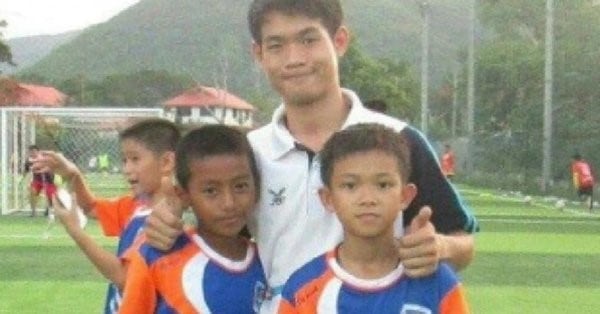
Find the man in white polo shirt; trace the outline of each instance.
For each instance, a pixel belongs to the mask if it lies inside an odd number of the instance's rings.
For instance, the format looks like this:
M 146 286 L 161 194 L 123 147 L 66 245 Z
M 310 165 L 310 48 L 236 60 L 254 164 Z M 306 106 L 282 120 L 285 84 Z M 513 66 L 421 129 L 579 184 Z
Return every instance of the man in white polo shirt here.
M 355 93 L 340 87 L 338 60 L 345 53 L 350 41 L 349 31 L 342 24 L 343 17 L 340 0 L 253 0 L 249 12 L 248 19 L 253 41 L 253 53 L 265 72 L 273 87 L 282 97 L 283 103 L 274 113 L 271 123 L 248 134 L 255 153 L 262 177 L 261 198 L 248 228 L 258 244 L 259 253 L 274 297 L 263 305 L 260 313 L 274 313 L 278 307 L 280 287 L 295 269 L 339 242 L 342 236 L 342 229 L 334 214 L 325 210 L 319 199 L 317 191 L 322 185 L 319 175 L 319 151 L 333 133 L 350 125 L 363 122 L 379 122 L 403 132 L 410 141 L 413 169 L 409 180 L 417 185 L 419 192 L 417 197 L 405 211 L 403 225 L 408 229 L 403 232 L 399 221 L 398 230 L 400 251 L 399 256 L 408 276 L 419 277 L 432 273 L 442 258 L 459 270 L 467 266 L 473 257 L 474 243 L 472 234 L 478 227 L 473 216 L 468 212 L 455 191 L 442 174 L 435 155 L 427 141 L 417 130 L 398 120 L 366 109 Z M 181 223 L 178 214 L 156 208 L 147 222 L 146 232 L 151 243 L 158 248 L 169 249 L 180 230 Z

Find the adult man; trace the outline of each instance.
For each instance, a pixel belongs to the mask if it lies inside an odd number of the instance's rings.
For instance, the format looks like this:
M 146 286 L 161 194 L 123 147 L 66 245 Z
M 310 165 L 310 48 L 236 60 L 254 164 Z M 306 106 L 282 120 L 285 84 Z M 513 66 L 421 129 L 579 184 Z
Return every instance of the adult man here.
M 350 125 L 365 122 L 382 123 L 407 134 L 413 154 L 412 162 L 417 170 L 412 172 L 410 178 L 422 192 L 406 211 L 404 225 L 408 227 L 407 234 L 400 238 L 400 258 L 409 276 L 423 276 L 434 272 L 440 259 L 445 259 L 459 269 L 467 265 L 472 258 L 474 245 L 472 236 L 468 234 L 477 228 L 474 218 L 465 211 L 456 193 L 442 175 L 433 152 L 421 134 L 401 121 L 366 109 L 353 91 L 341 89 L 338 68 L 338 57 L 343 56 L 350 42 L 349 32 L 342 24 L 343 17 L 340 0 L 254 0 L 250 6 L 248 19 L 253 41 L 253 52 L 273 87 L 281 96 L 283 104 L 274 112 L 272 122 L 248 135 L 256 155 L 263 183 L 259 204 L 249 224 L 250 230 L 256 241 L 266 274 L 274 297 L 260 309 L 264 314 L 276 311 L 281 286 L 295 269 L 342 240 L 342 228 L 334 214 L 324 209 L 317 192 L 322 185 L 319 173 L 320 162 L 318 152 L 333 133 Z M 170 247 L 179 231 L 179 217 L 163 210 L 156 210 L 147 222 L 146 233 L 151 242 L 160 249 Z

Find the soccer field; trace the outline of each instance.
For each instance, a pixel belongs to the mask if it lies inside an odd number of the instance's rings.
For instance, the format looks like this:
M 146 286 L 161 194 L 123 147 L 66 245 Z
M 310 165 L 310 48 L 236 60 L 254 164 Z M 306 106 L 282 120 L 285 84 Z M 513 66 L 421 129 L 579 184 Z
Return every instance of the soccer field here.
M 600 214 L 590 215 L 578 206 L 571 204 L 561 211 L 542 199 L 534 199 L 530 205 L 517 197 L 502 196 L 498 193 L 483 190 L 461 187 L 461 192 L 476 213 L 482 229 L 476 238 L 476 257 L 472 265 L 460 274 L 465 285 L 473 313 L 538 313 L 542 314 L 561 313 L 595 313 L 600 305 Z M 24 216 L 0 216 L 0 313 L 98 313 L 102 311 L 106 286 L 104 280 L 65 234 L 60 225 L 54 225 L 50 232 L 50 237 L 45 240 L 44 235 L 47 225 L 45 218 L 31 218 Z M 115 242 L 102 237 L 99 227 L 91 221 L 87 230 L 110 249 L 114 250 Z

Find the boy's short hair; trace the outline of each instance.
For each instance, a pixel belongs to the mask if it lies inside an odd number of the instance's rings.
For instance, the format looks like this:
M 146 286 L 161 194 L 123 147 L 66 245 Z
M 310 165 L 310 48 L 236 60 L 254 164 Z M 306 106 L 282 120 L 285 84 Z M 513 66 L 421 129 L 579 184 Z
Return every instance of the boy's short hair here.
M 33 144 L 28 146 L 28 150 L 39 150 L 39 147 L 37 145 Z
M 206 125 L 192 130 L 183 137 L 177 147 L 176 154 L 176 177 L 180 186 L 187 190 L 191 175 L 190 166 L 190 161 L 223 154 L 247 156 L 256 189 L 257 200 L 260 193 L 260 178 L 253 151 L 244 133 L 235 128 L 216 124 L 218 125 Z
M 334 165 L 338 161 L 352 154 L 376 150 L 384 152 L 396 157 L 398 165 L 399 173 L 404 183 L 408 182 L 409 176 L 411 172 L 410 150 L 408 142 L 402 134 L 388 127 L 374 123 L 364 123 L 351 126 L 335 133 L 325 144 L 323 149 L 320 154 L 321 162 L 320 174 L 324 185 L 330 186 Z
M 319 19 L 322 24 L 327 30 L 330 36 L 334 35 L 341 25 L 343 20 L 343 11 L 339 0 L 253 0 L 248 11 L 248 22 L 251 35 L 253 39 L 256 43 L 262 43 L 262 28 L 266 15 L 272 12 L 278 12 L 287 15 L 300 15 L 315 19 Z
M 181 134 L 177 126 L 172 122 L 164 119 L 156 118 L 152 118 L 148 119 L 145 119 L 130 126 L 119 133 L 119 140 L 122 141 L 129 139 L 139 142 L 148 149 L 156 154 L 160 154 L 166 152 L 174 152 L 177 144 L 181 137 Z

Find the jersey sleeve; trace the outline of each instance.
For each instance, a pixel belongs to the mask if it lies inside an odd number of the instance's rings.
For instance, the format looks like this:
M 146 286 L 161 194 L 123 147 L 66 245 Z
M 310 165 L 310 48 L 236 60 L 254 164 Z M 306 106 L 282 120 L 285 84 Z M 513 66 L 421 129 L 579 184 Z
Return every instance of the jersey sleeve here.
M 127 196 L 117 199 L 96 199 L 94 206 L 94 213 L 101 226 L 103 231 L 106 236 L 120 236 L 131 216 L 135 210 L 135 199 L 131 196 Z
M 287 299 L 283 298 L 281 298 L 278 309 L 278 314 L 294 314 L 299 313 L 293 305 Z
M 440 263 L 436 273 L 439 290 L 440 299 L 438 313 L 443 314 L 465 314 L 469 313 L 469 309 L 465 294 L 463 287 L 452 268 L 445 263 Z
M 156 289 L 151 274 L 150 269 L 145 260 L 138 250 L 137 252 L 129 254 L 129 266 L 127 272 L 126 282 L 123 294 L 123 298 L 119 313 L 123 314 L 154 313 L 157 304 L 156 295 Z
M 479 229 L 477 221 L 451 184 L 444 176 L 441 170 L 437 157 L 429 143 L 421 133 L 412 127 L 407 126 L 401 132 L 408 141 L 411 149 L 411 156 L 412 170 L 409 181 L 415 184 L 418 189 L 416 197 L 403 214 L 404 218 L 403 222 L 405 226 L 409 225 L 412 220 L 418 213 L 421 207 L 427 205 L 432 208 L 432 222 L 438 232 L 446 234 L 463 230 L 470 233 L 477 231 Z

